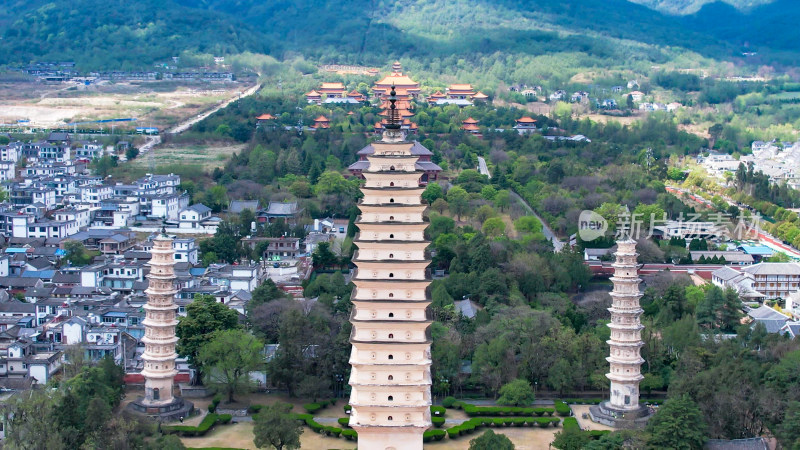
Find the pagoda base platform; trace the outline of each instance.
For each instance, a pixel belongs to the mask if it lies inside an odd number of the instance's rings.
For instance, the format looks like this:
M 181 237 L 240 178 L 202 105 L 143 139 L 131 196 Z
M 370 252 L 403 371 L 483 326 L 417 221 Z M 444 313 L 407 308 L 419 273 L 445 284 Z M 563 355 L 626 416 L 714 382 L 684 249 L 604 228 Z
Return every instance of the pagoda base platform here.
M 619 429 L 643 429 L 646 425 L 651 416 L 651 410 L 645 405 L 633 410 L 623 410 L 612 408 L 607 400 L 598 405 L 591 406 L 589 410 L 589 415 L 592 421 L 608 426 Z
M 162 405 L 148 405 L 144 403 L 144 397 L 140 397 L 126 405 L 126 411 L 139 416 L 145 416 L 160 422 L 169 422 L 178 421 L 182 419 L 188 418 L 194 409 L 194 404 L 179 397 L 175 397 L 172 402 Z

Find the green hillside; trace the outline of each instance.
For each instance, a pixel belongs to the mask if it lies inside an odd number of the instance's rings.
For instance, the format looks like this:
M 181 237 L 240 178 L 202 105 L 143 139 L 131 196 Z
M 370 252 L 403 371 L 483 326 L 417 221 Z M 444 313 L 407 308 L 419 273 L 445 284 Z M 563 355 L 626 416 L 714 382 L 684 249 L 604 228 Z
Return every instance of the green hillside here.
M 0 65 L 46 60 L 76 60 L 83 69 L 144 67 L 184 52 L 221 55 L 245 52 L 265 53 L 280 59 L 299 54 L 319 61 L 380 64 L 391 58 L 407 57 L 429 61 L 453 56 L 472 59 L 505 55 L 532 56 L 559 53 L 578 53 L 596 61 L 600 65 L 628 63 L 638 61 L 660 64 L 679 49 L 722 60 L 741 57 L 742 51 L 759 51 L 757 64 L 780 62 L 795 65 L 800 59 L 795 49 L 799 31 L 790 23 L 797 23 L 800 7 L 790 0 L 781 0 L 742 12 L 729 5 L 707 5 L 691 16 L 674 16 L 650 8 L 681 12 L 700 5 L 701 0 L 641 1 L 645 6 L 625 0 L 567 0 L 556 2 L 545 0 L 403 0 L 395 2 L 377 2 L 373 0 L 277 0 L 266 2 L 259 0 L 140 0 L 133 2 L 118 0 L 72 0 L 65 2 L 34 0 L 28 2 L 14 1 L 0 8 L 0 25 L 4 31 L 0 43 Z M 754 6 L 767 0 L 737 0 L 737 7 Z M 770 32 L 779 23 L 781 33 Z

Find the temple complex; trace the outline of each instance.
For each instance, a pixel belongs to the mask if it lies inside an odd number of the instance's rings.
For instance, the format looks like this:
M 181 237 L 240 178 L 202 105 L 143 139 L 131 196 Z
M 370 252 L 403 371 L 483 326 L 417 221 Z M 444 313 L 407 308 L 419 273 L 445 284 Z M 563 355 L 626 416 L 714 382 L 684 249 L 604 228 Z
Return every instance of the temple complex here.
M 641 338 L 642 325 L 640 319 L 643 310 L 640 306 L 641 293 L 639 287 L 641 280 L 638 275 L 636 241 L 629 238 L 617 241 L 618 248 L 615 253 L 614 274 L 611 280 L 613 284 L 612 296 L 611 321 L 608 325 L 611 330 L 610 339 L 607 341 L 610 347 L 610 355 L 607 359 L 610 364 L 610 370 L 606 376 L 610 381 L 610 400 L 590 408 L 590 415 L 595 422 L 619 428 L 642 428 L 649 418 L 649 409 L 639 405 L 639 384 L 643 377 L 641 373 L 641 365 L 644 361 L 640 354 L 640 349 L 644 344 Z
M 321 86 L 317 91 L 318 92 L 329 97 L 344 97 L 346 92 L 345 86 L 340 82 L 323 82 Z
M 353 293 L 351 372 L 349 383 L 352 387 L 350 426 L 358 432 L 358 447 L 367 450 L 423 450 L 423 432 L 431 426 L 430 414 L 431 396 L 429 313 L 427 258 L 424 231 L 427 225 L 423 218 L 425 207 L 421 199 L 424 171 L 419 169 L 419 143 L 406 141 L 395 105 L 396 99 L 390 89 L 390 112 L 382 139 L 372 144 L 368 153 L 362 154 L 363 168 L 360 172 L 367 182 L 361 189 L 364 197 L 359 204 L 361 215 L 356 223 L 360 230 L 354 242 L 359 247 L 352 260 L 357 267 L 353 279 L 355 286 Z
M 174 300 L 176 294 L 175 283 L 173 239 L 162 234 L 153 240 L 152 257 L 150 261 L 149 286 L 146 292 L 148 300 L 144 307 L 146 316 L 144 322 L 145 334 L 141 341 L 145 344 L 145 350 L 142 356 L 144 367 L 141 373 L 145 380 L 145 395 L 136 399 L 128 405 L 128 410 L 156 418 L 162 421 L 178 420 L 188 416 L 193 408 L 193 404 L 173 395 L 174 379 L 178 372 L 175 361 L 177 357 L 176 348 L 177 339 L 175 329 L 178 322 L 176 317 L 177 307 Z
M 392 69 L 392 73 L 379 81 L 374 85 L 372 89 L 375 96 L 381 98 L 386 99 L 389 95 L 390 90 L 394 87 L 396 100 L 409 100 L 417 96 L 420 91 L 420 85 L 402 72 L 402 67 L 399 62 L 395 62 Z

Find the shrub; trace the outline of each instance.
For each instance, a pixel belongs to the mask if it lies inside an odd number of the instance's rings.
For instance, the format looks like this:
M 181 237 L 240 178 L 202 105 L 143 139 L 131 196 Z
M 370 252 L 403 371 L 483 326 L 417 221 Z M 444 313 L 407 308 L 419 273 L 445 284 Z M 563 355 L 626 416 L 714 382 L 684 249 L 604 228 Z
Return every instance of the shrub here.
M 565 402 L 561 401 L 556 401 L 555 404 L 555 410 L 558 415 L 563 417 L 570 416 L 571 412 L 571 409 Z
M 216 410 L 216 405 L 214 403 L 210 403 L 212 404 L 209 404 L 208 409 L 209 414 L 214 413 Z
M 232 416 L 228 414 L 219 415 L 212 413 L 206 415 L 198 426 L 162 426 L 162 432 L 166 434 L 176 434 L 189 437 L 200 436 L 204 435 L 218 423 L 224 424 L 228 423 L 232 420 Z
M 305 420 L 306 425 L 310 427 L 313 432 L 318 433 L 323 432 L 325 428 L 324 426 L 313 420 L 313 418 L 309 418 Z
M 351 409 L 352 409 L 351 405 L 347 404 L 343 406 L 343 409 L 345 413 L 350 413 Z
M 329 399 L 328 402 L 329 405 L 332 406 L 336 405 L 337 401 L 337 399 L 333 398 L 334 399 Z
M 599 439 L 603 436 L 610 433 L 612 431 L 608 430 L 591 430 L 590 429 L 589 434 L 592 439 Z
M 322 408 L 322 405 L 318 403 L 310 403 L 302 405 L 307 412 L 312 414 L 316 412 Z
M 447 433 L 443 430 L 433 429 L 435 430 L 429 430 L 425 432 L 435 440 L 438 441 L 442 440 L 446 435 Z
M 494 426 L 499 427 L 503 426 L 504 424 L 504 419 L 500 418 L 494 418 L 493 421 Z
M 453 439 L 459 436 L 461 431 L 461 427 L 459 426 L 455 426 L 446 430 L 447 433 L 449 438 Z
M 437 428 L 441 428 L 445 423 L 445 418 L 443 417 L 432 417 L 431 420 L 433 425 Z
M 350 429 L 346 429 L 341 432 L 341 435 L 347 439 L 348 440 L 357 440 L 357 432 L 354 430 Z
M 447 396 L 442 402 L 442 405 L 446 408 L 452 408 L 456 402 L 455 398 L 451 396 Z
M 222 400 L 222 395 L 220 394 L 216 394 L 212 399 L 212 405 L 213 403 L 216 407 Z
M 340 418 L 337 420 L 338 424 L 347 427 L 349 427 L 349 422 L 350 418 L 348 417 L 342 417 L 344 418 Z
M 247 411 L 248 413 L 252 414 L 256 414 L 260 412 L 263 407 L 263 405 L 254 404 L 256 405 L 252 405 L 248 406 Z
M 446 412 L 446 408 L 442 406 L 431 405 L 430 408 L 431 413 L 435 416 L 444 416 Z
M 580 429 L 577 419 L 574 417 L 568 417 L 563 420 L 563 427 L 565 430 L 574 429 Z

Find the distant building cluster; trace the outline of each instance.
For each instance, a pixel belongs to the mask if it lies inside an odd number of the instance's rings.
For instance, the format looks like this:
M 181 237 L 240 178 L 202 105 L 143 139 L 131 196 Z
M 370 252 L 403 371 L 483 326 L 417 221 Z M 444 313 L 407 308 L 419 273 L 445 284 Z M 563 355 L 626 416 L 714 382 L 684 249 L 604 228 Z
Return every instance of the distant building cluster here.
M 741 163 L 747 166 L 751 164 L 756 172 L 761 172 L 768 176 L 772 183 L 786 183 L 794 189 L 800 189 L 800 141 L 794 142 L 781 142 L 774 140 L 769 142 L 761 141 L 754 141 L 751 146 L 752 154 L 741 156 L 738 160 L 731 155 L 723 153 L 712 152 L 706 157 L 698 156 L 698 160 L 709 174 L 722 179 L 725 178 L 726 173 L 735 173 Z
M 79 73 L 74 62 L 39 62 L 20 69 L 23 73 L 36 77 L 38 81 L 55 82 L 78 81 L 90 84 L 96 81 L 146 81 L 169 80 L 180 81 L 231 82 L 236 80 L 235 74 L 229 71 L 203 70 L 180 71 L 169 68 L 164 70 L 126 71 L 112 71 Z M 215 56 L 215 65 L 224 64 L 224 58 Z

